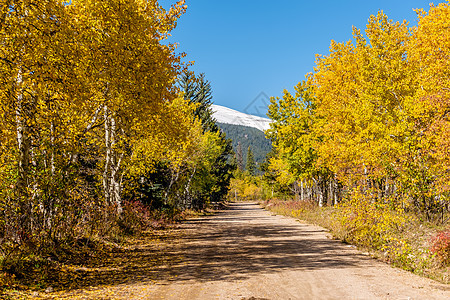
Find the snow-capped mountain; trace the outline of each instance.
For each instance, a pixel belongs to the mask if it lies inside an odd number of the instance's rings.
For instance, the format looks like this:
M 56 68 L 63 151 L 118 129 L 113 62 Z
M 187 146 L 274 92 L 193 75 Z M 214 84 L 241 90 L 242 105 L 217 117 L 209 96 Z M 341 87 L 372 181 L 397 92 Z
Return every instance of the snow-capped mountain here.
M 223 123 L 228 124 L 239 125 L 256 128 L 262 131 L 266 130 L 270 128 L 269 124 L 273 121 L 270 119 L 252 115 L 247 114 L 225 107 L 218 105 L 211 105 L 211 108 L 214 113 L 214 117 L 218 123 Z

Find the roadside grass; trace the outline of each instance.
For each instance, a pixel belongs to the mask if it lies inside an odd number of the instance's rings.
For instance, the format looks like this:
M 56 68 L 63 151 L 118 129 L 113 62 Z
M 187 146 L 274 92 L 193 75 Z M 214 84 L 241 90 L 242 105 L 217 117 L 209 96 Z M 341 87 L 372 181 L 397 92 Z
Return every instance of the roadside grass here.
M 373 257 L 382 260 L 395 266 L 446 284 L 450 284 L 450 229 L 447 223 L 443 224 L 422 221 L 413 214 L 401 214 L 395 211 L 383 207 L 372 210 L 368 209 L 363 213 L 356 214 L 347 207 L 343 206 L 331 207 L 319 207 L 315 203 L 307 201 L 300 201 L 271 199 L 260 203 L 264 208 L 274 213 L 300 219 L 328 229 L 334 237 L 346 243 L 355 245 L 361 250 L 369 253 Z M 363 217 L 359 221 L 355 215 Z

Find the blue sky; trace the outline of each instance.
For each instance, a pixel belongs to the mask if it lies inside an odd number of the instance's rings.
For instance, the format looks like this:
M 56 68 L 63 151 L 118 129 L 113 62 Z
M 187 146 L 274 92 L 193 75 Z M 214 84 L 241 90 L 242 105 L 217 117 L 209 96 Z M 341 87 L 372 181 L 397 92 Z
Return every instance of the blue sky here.
M 214 103 L 241 111 L 256 114 L 254 108 L 259 105 L 258 112 L 265 113 L 261 104 L 265 101 L 265 96 L 281 96 L 284 88 L 293 91 L 294 86 L 313 70 L 316 54 L 327 54 L 331 39 L 340 42 L 351 39 L 353 25 L 363 30 L 370 15 L 382 10 L 394 21 L 406 20 L 412 25 L 416 25 L 417 18 L 413 8 L 423 8 L 428 11 L 430 1 L 407 0 L 365 1 L 306 1 L 282 0 L 276 1 L 230 0 L 226 1 L 208 0 L 187 0 L 188 10 L 181 18 L 170 40 L 179 44 L 178 51 L 187 53 L 186 61 L 196 61 L 191 69 L 198 73 L 203 72 L 212 85 Z M 166 8 L 174 1 L 163 0 L 159 2 Z M 434 1 L 435 4 L 446 1 Z

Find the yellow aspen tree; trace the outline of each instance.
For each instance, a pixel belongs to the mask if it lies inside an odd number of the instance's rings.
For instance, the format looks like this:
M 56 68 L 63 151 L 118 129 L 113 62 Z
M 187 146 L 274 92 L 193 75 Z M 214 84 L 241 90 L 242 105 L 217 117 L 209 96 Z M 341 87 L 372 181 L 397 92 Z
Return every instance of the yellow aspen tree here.
M 416 160 L 416 165 L 427 172 L 426 181 L 417 179 L 418 182 L 422 182 L 424 187 L 419 191 L 423 199 L 429 199 L 429 206 L 442 207 L 448 206 L 448 197 L 450 174 L 450 121 L 449 116 L 450 106 L 450 5 L 447 1 L 438 5 L 431 5 L 428 13 L 422 9 L 417 11 L 419 20 L 418 26 L 413 29 L 413 37 L 408 45 L 408 56 L 410 63 L 418 69 L 418 82 L 419 86 L 413 102 L 413 115 L 415 122 L 414 128 L 417 132 L 418 144 L 412 157 Z
M 324 141 L 319 147 L 320 157 L 333 171 L 358 179 L 367 178 L 370 173 L 373 178 L 386 176 L 386 167 L 399 155 L 402 142 L 410 133 L 405 132 L 409 126 L 404 115 L 407 111 L 405 105 L 414 92 L 414 73 L 410 71 L 406 58 L 406 43 L 409 38 L 409 31 L 406 23 L 393 23 L 381 11 L 377 16 L 371 16 L 366 30 L 367 40 L 354 28 L 355 45 L 351 42 L 340 44 L 332 42 L 329 56 L 318 56 L 315 72 L 311 81 L 318 104 L 318 117 L 317 128 L 324 136 Z
M 321 206 L 324 202 L 324 198 L 329 198 L 327 194 L 326 184 L 331 178 L 331 172 L 324 166 L 318 164 L 316 147 L 318 136 L 316 136 L 313 127 L 316 121 L 315 114 L 316 105 L 315 100 L 312 96 L 311 86 L 306 82 L 301 82 L 295 87 L 296 93 L 293 97 L 288 91 L 284 91 L 283 99 L 278 99 L 272 98 L 268 116 L 276 122 L 271 123 L 271 128 L 265 133 L 273 141 L 273 146 L 278 155 L 272 158 L 270 167 L 273 172 L 278 168 L 287 166 L 287 170 L 279 170 L 277 178 L 286 185 L 289 181 L 295 193 L 303 200 L 305 199 L 305 192 L 307 188 L 311 190 L 314 186 L 318 192 L 316 195 Z M 290 174 L 294 180 L 287 180 L 286 174 Z M 284 159 L 284 163 L 279 162 Z
M 397 177 L 400 169 L 399 159 L 405 155 L 406 145 L 411 142 L 415 133 L 410 116 L 411 110 L 410 103 L 417 87 L 417 76 L 416 69 L 410 65 L 407 59 L 407 44 L 410 38 L 410 32 L 406 22 L 392 22 L 382 11 L 375 16 L 371 16 L 366 29 L 367 43 L 362 36 L 356 34 L 358 59 L 361 63 L 360 84 L 356 97 L 360 97 L 363 110 L 354 116 L 358 123 L 358 142 L 361 150 L 359 154 L 364 172 L 365 185 L 369 186 L 379 194 L 379 198 L 384 197 L 388 185 L 393 183 L 393 178 Z
M 41 1 L 25 0 L 23 1 L 1 1 L 0 38 L 0 50 L 1 88 L 0 105 L 3 110 L 1 124 L 5 139 L 1 146 L 14 147 L 1 152 L 5 164 L 16 170 L 17 177 L 11 179 L 9 188 L 13 188 L 15 195 L 10 208 L 16 207 L 17 211 L 11 219 L 18 218 L 17 230 L 20 234 L 16 239 L 21 240 L 28 239 L 37 227 L 48 223 L 53 213 L 50 209 L 51 203 L 45 201 L 43 190 L 45 185 L 55 173 L 55 154 L 53 150 L 55 141 L 55 111 L 61 102 L 63 93 L 62 83 L 64 82 L 65 73 L 68 69 L 64 56 L 67 49 L 67 28 L 64 24 L 65 10 L 64 1 Z M 14 131 L 15 141 L 11 140 Z M 43 223 L 42 216 L 46 219 Z
M 104 196 L 106 203 L 117 205 L 119 213 L 121 209 L 121 182 L 124 160 L 124 146 L 133 141 L 127 141 L 133 122 L 145 122 L 161 113 L 165 101 L 169 101 L 175 97 L 173 84 L 179 69 L 179 57 L 174 54 L 174 45 L 162 45 L 161 40 L 165 39 L 176 24 L 176 20 L 185 9 L 183 0 L 179 2 L 166 12 L 156 1 L 135 1 L 115 0 L 101 1 L 77 0 L 71 2 L 70 7 L 78 23 L 80 44 L 84 48 L 83 63 L 88 70 L 86 79 L 91 95 L 90 101 L 97 104 L 90 115 L 99 116 L 102 112 L 103 118 L 97 118 L 103 125 L 104 133 L 100 140 L 105 153 L 103 161 L 104 169 L 102 177 Z
M 337 43 L 332 41 L 330 47 L 330 54 L 326 56 L 317 56 L 315 71 L 310 79 L 310 83 L 314 88 L 314 96 L 317 102 L 317 121 L 314 127 L 316 134 L 322 136 L 322 142 L 318 144 L 316 148 L 319 153 L 319 163 L 324 165 L 334 172 L 342 175 L 354 172 L 354 160 L 357 156 L 356 137 L 356 120 L 352 117 L 353 113 L 353 109 L 360 108 L 359 99 L 352 96 L 356 94 L 358 82 L 357 74 L 358 68 L 354 45 L 350 42 L 344 43 Z

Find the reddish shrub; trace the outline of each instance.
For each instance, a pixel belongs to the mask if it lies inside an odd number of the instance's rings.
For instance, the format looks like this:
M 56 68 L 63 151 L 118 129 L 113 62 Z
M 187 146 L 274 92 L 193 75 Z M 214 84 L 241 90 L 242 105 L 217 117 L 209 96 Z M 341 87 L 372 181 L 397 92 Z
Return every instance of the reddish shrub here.
M 450 265 L 450 229 L 446 229 L 446 230 L 439 232 L 433 239 L 432 237 L 431 251 L 439 261 L 441 263 L 445 265 Z
M 144 229 L 150 225 L 151 221 L 151 214 L 147 206 L 139 201 L 127 201 L 123 203 L 123 211 L 121 215 L 119 220 L 119 224 L 125 232 L 131 234 Z

